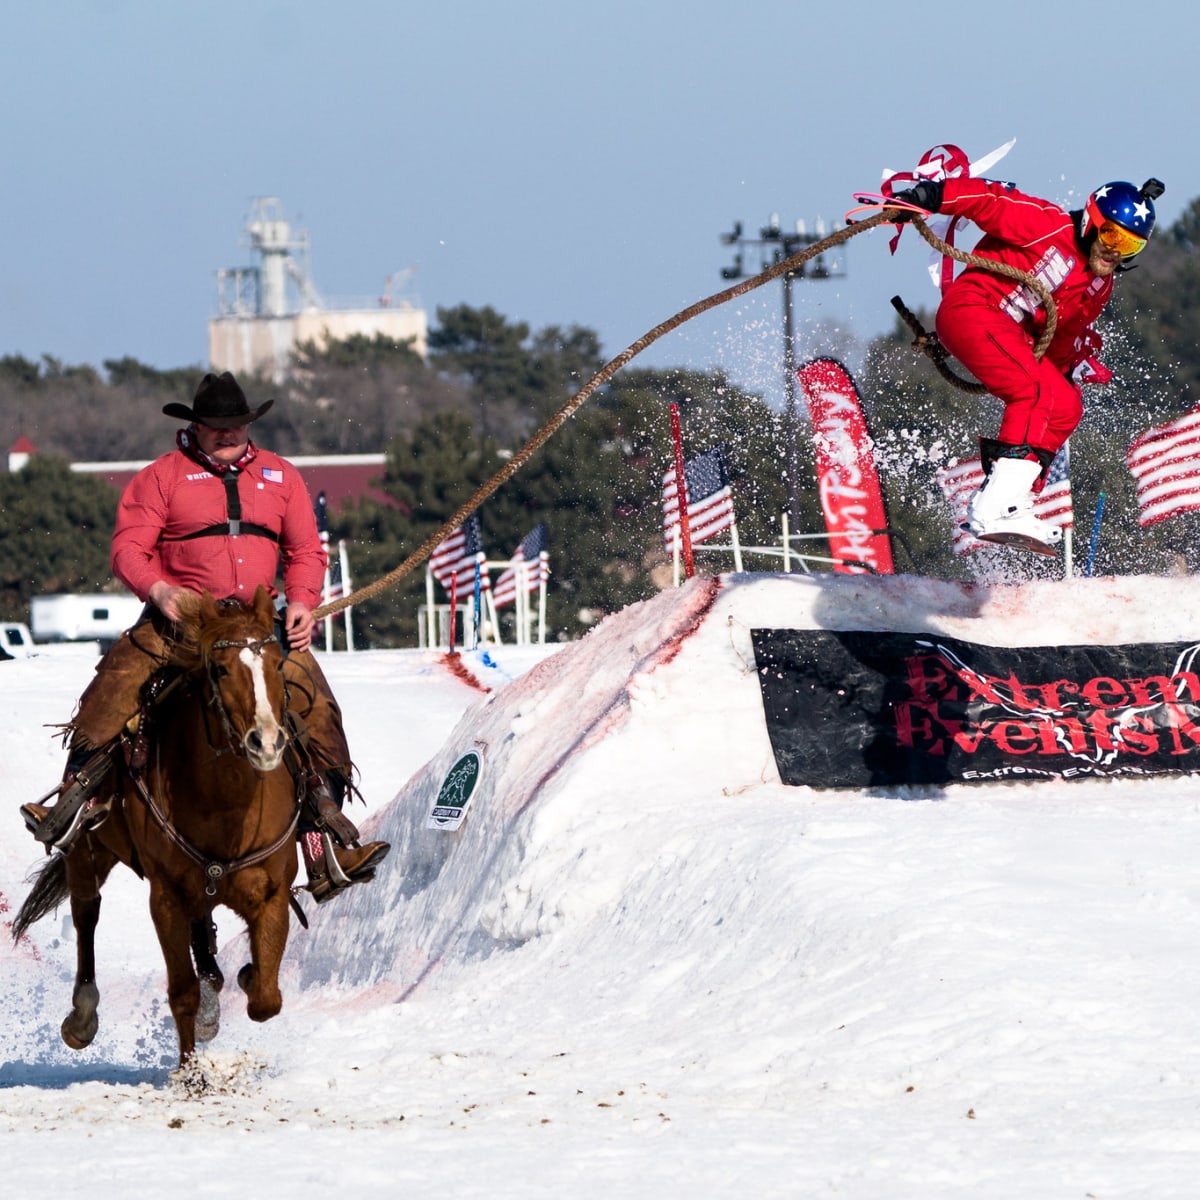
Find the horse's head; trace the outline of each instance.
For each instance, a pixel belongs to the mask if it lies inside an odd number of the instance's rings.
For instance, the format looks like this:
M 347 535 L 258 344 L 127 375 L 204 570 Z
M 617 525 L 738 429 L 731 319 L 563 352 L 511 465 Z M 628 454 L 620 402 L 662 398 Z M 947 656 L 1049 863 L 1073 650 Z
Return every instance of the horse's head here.
M 275 769 L 281 762 L 287 742 L 284 721 L 286 699 L 282 672 L 283 652 L 276 633 L 274 605 L 266 588 L 260 585 L 250 606 L 231 600 L 218 602 L 207 592 L 185 601 L 180 615 L 184 633 L 178 665 L 206 676 L 213 706 L 218 710 L 233 748 L 257 770 L 265 772 Z

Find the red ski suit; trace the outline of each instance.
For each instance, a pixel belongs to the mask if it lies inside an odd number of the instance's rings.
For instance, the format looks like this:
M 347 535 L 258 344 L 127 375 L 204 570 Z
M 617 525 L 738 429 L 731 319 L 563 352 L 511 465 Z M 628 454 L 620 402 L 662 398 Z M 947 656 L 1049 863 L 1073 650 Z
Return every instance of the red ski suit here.
M 947 179 L 939 212 L 972 220 L 986 233 L 972 253 L 1022 269 L 1037 278 L 1052 292 L 1057 312 L 1056 333 L 1040 362 L 1032 351 L 1047 316 L 1039 296 L 1025 285 L 980 267 L 967 267 L 948 288 L 937 313 L 936 326 L 940 342 L 1005 404 L 998 440 L 1011 445 L 1025 444 L 1052 455 L 1058 451 L 1079 423 L 1083 409 L 1080 387 L 1070 378 L 1073 368 L 1099 349 L 1099 337 L 1089 328 L 1111 297 L 1114 278 L 1094 275 L 1077 241 L 1072 217 L 1058 206 L 985 179 Z

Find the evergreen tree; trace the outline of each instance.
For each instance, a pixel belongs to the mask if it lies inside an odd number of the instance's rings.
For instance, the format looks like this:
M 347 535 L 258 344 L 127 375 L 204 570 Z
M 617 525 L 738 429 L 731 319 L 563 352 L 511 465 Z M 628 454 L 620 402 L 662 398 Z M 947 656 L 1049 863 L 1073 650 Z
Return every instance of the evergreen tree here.
M 36 594 L 66 592 L 88 593 L 116 589 L 109 566 L 109 551 L 118 498 L 116 491 L 103 479 L 71 471 L 65 461 L 40 455 L 32 458 L 21 471 L 0 474 L 0 612 L 8 620 L 28 620 L 30 598 Z

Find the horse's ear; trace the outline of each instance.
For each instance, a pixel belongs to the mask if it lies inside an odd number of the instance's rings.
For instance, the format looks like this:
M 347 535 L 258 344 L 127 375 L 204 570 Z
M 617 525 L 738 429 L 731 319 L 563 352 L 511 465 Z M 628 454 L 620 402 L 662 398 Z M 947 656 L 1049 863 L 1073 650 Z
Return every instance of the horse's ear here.
M 215 618 L 218 614 L 217 602 L 213 596 L 208 590 L 204 590 L 200 596 L 198 609 L 201 619 L 206 622 Z
M 260 584 L 256 589 L 253 606 L 257 617 L 268 627 L 272 626 L 275 620 L 276 612 L 274 602 L 269 591 L 265 586 Z

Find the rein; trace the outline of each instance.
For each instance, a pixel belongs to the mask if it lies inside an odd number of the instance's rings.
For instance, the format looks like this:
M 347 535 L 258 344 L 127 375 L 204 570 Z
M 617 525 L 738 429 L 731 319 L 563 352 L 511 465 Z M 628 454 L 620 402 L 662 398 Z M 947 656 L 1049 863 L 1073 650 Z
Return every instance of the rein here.
M 168 841 L 202 869 L 206 879 L 205 894 L 214 898 L 219 883 L 225 876 L 265 861 L 293 839 L 300 817 L 301 805 L 297 797 L 287 829 L 271 843 L 233 860 L 220 860 L 205 854 L 181 834 L 151 792 L 141 769 L 130 773 L 140 798 Z M 211 697 L 209 705 L 217 709 L 227 745 L 225 750 L 215 746 L 209 736 L 210 745 L 217 754 L 230 753 L 246 758 L 245 752 L 238 748 L 236 735 L 216 684 L 216 677 L 210 662 L 208 669 Z M 277 636 L 273 634 L 261 639 L 223 640 L 213 642 L 212 649 L 249 649 L 256 657 L 261 657 L 266 646 L 278 642 Z M 280 727 L 289 728 L 285 691 L 285 708 Z M 165 689 L 155 700 L 166 694 Z
M 660 338 L 702 313 L 746 294 L 775 279 L 794 273 L 811 259 L 877 226 L 895 222 L 886 210 L 860 221 L 847 225 L 801 251 L 774 264 L 757 275 L 695 303 L 654 327 L 605 364 L 534 436 L 395 569 L 370 584 L 312 610 L 317 621 L 364 602 L 397 583 L 417 567 L 486 500 L 523 467 L 528 460 L 605 383 L 624 365 Z M 913 216 L 910 223 L 935 250 L 964 264 L 990 270 L 1011 277 L 1030 287 L 1046 306 L 1047 324 L 1034 350 L 1040 359 L 1052 338 L 1058 317 L 1051 294 L 1042 282 L 1020 269 L 956 249 L 935 235 L 918 215 Z

